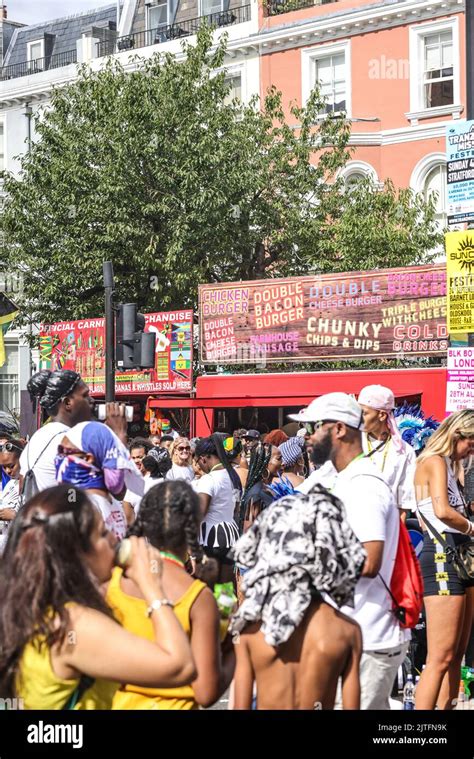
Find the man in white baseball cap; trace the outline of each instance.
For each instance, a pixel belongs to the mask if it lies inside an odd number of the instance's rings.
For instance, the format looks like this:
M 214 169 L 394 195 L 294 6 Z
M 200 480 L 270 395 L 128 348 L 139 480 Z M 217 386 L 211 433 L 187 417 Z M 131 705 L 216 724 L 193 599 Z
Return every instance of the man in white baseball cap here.
M 344 607 L 340 610 L 360 624 L 363 640 L 363 653 L 360 666 L 361 696 L 361 710 L 388 710 L 390 694 L 398 668 L 404 659 L 408 648 L 407 632 L 401 629 L 392 611 L 391 599 L 381 579 L 390 587 L 391 576 L 397 551 L 400 521 L 391 490 L 381 472 L 364 453 L 362 446 L 362 411 L 354 397 L 341 393 L 331 393 L 318 398 L 299 414 L 292 417 L 304 423 L 313 445 L 313 460 L 316 465 L 329 457 L 337 473 L 331 492 L 341 499 L 346 509 L 347 520 L 368 554 L 356 591 L 354 608 Z
M 388 388 L 381 385 L 370 385 L 362 389 L 357 400 L 361 407 L 364 421 L 363 448 L 383 474 L 392 491 L 396 504 L 405 518 L 407 511 L 416 511 L 416 502 L 414 488 L 414 478 L 416 463 L 416 455 L 414 449 L 401 438 L 393 412 L 395 405 L 394 393 Z
M 320 448 L 314 455 L 312 443 L 316 426 L 321 426 L 321 420 L 336 420 L 345 422 L 357 429 L 362 425 L 362 417 L 360 408 L 353 398 L 343 393 L 332 393 L 320 397 L 311 402 L 307 408 L 303 409 L 297 414 L 289 415 L 290 419 L 304 424 L 304 430 L 309 439 L 311 446 L 311 460 L 315 469 L 297 488 L 298 492 L 305 494 L 309 493 L 316 484 L 320 484 L 330 490 L 334 487 L 337 471 L 329 457 L 329 438 L 326 438 L 326 447 Z M 348 399 L 353 402 L 348 406 Z

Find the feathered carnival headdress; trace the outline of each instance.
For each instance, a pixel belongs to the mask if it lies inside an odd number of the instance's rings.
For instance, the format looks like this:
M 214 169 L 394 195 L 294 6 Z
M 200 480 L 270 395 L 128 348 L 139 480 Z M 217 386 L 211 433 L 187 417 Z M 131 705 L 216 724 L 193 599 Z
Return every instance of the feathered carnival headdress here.
M 425 446 L 428 439 L 439 426 L 440 423 L 432 417 L 426 418 L 419 404 L 408 404 L 406 401 L 402 406 L 395 408 L 394 414 L 397 425 L 403 440 L 414 448 L 415 451 L 418 455 Z

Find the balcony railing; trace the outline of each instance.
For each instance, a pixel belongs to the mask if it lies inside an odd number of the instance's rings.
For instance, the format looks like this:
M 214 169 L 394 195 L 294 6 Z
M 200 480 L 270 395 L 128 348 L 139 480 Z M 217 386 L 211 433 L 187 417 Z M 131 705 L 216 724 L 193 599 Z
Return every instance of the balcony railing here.
M 65 66 L 70 64 L 77 63 L 77 49 L 25 62 L 5 66 L 0 69 L 0 80 L 6 80 L 25 76 Z
M 320 5 L 339 2 L 339 0 L 267 0 L 266 6 L 267 10 L 267 15 L 270 16 L 277 15 L 297 10 Z
M 205 24 L 217 27 L 223 27 L 250 21 L 250 4 L 187 20 L 145 31 L 134 33 L 118 38 L 116 46 L 117 52 L 137 49 L 196 34 L 199 28 Z M 104 43 L 98 42 L 98 57 L 106 55 L 110 52 Z

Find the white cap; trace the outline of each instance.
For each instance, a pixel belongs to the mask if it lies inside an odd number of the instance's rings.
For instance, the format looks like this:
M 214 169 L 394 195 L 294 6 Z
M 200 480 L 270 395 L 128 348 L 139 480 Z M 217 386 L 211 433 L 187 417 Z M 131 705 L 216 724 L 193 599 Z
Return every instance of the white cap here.
M 395 400 L 393 392 L 387 387 L 380 385 L 370 385 L 363 388 L 360 392 L 358 400 L 359 404 L 369 407 L 376 410 L 380 410 L 389 412 L 395 408 Z
M 362 414 L 360 406 L 352 396 L 341 392 L 334 392 L 319 397 L 312 401 L 307 408 L 303 409 L 297 414 L 289 415 L 289 418 L 302 423 L 307 422 L 314 422 L 326 420 L 331 421 L 340 421 L 355 429 L 361 429 L 363 426 Z

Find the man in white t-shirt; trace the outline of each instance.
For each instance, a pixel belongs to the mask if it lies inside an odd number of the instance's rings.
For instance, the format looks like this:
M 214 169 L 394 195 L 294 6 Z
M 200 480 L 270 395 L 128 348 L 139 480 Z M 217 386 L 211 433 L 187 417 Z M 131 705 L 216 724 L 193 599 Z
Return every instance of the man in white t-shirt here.
M 416 465 L 416 455 L 414 449 L 401 438 L 393 412 L 395 405 L 394 393 L 389 388 L 379 385 L 371 385 L 363 388 L 358 396 L 358 402 L 362 409 L 364 425 L 362 441 L 364 451 L 368 454 L 371 461 L 379 468 L 392 491 L 396 504 L 405 517 L 407 511 L 416 511 L 416 502 L 414 488 L 414 477 Z
M 307 424 L 313 446 L 313 461 L 317 465 L 329 459 L 338 473 L 332 491 L 344 503 L 348 521 L 368 555 L 359 581 L 356 588 L 354 608 L 344 607 L 340 610 L 357 621 L 362 628 L 363 652 L 360 668 L 361 692 L 361 709 L 382 710 L 390 709 L 389 698 L 399 665 L 403 662 L 408 648 L 409 632 L 401 629 L 391 609 L 391 599 L 382 581 L 381 576 L 389 588 L 398 544 L 399 528 L 399 515 L 390 489 L 382 474 L 364 454 L 361 441 L 362 411 L 354 398 L 343 393 L 330 393 L 315 400 L 299 414 L 291 417 Z
M 89 387 L 76 372 L 69 370 L 59 370 L 52 372 L 48 370 L 42 370 L 31 377 L 27 386 L 32 401 L 38 400 L 40 405 L 49 416 L 51 420 L 35 432 L 32 436 L 20 457 L 20 493 L 22 490 L 24 477 L 29 470 L 33 471 L 38 492 L 57 485 L 55 461 L 58 451 L 58 447 L 68 429 L 81 422 L 93 420 L 94 402 L 90 395 Z M 120 408 L 118 404 L 107 404 L 107 417 L 106 422 L 122 441 L 126 443 L 126 430 L 125 407 Z

